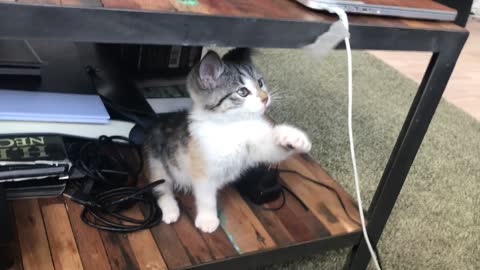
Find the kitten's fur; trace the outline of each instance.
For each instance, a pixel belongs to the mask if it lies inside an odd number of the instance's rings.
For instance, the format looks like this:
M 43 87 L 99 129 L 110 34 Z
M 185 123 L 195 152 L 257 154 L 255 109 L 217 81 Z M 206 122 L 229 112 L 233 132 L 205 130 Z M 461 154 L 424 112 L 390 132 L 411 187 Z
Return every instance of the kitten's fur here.
M 165 178 L 166 182 L 155 190 L 158 197 L 158 204 L 163 213 L 163 222 L 168 223 L 175 222 L 179 217 L 179 208 L 173 194 L 175 188 L 193 191 L 197 213 L 194 225 L 204 232 L 214 232 L 218 226 L 216 194 L 218 189 L 238 178 L 245 169 L 256 164 L 265 162 L 274 163 L 284 160 L 293 153 L 308 152 L 312 146 L 305 133 L 296 128 L 286 125 L 274 125 L 264 118 L 263 114 L 270 101 L 269 95 L 261 77 L 255 69 L 250 59 L 249 49 L 235 49 L 226 54 L 222 59 L 214 51 L 209 51 L 197 66 L 193 68 L 187 79 L 187 87 L 194 104 L 191 111 L 176 114 L 167 121 L 160 122 L 149 132 L 144 147 L 147 175 L 151 181 Z

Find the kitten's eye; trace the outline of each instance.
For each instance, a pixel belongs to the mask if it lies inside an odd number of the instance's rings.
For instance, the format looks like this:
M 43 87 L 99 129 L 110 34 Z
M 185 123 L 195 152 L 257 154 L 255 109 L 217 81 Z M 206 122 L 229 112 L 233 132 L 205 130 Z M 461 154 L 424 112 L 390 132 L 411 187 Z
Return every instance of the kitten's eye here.
M 237 94 L 241 96 L 241 97 L 245 97 L 249 95 L 250 93 L 250 92 L 247 88 L 243 87 L 241 88 L 238 90 L 237 89 Z
M 261 88 L 264 86 L 264 82 L 262 78 L 260 78 L 259 80 L 258 78 L 258 83 Z

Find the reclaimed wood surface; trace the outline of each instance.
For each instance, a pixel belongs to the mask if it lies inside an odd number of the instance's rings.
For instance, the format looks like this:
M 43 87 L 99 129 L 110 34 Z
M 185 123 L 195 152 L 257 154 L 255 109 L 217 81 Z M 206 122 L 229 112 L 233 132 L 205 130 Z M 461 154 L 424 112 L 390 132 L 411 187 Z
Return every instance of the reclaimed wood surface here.
M 63 198 L 59 197 L 58 198 L 40 199 L 39 202 L 48 239 L 50 249 L 55 269 L 57 270 L 61 269 L 68 270 L 83 270 L 83 268 L 79 253 L 73 233 Z
M 271 236 L 266 230 L 264 225 L 258 220 L 253 212 L 242 198 L 237 191 L 230 187 L 228 187 L 219 193 L 219 214 L 222 228 L 224 229 L 237 250 L 241 254 L 275 247 L 276 245 Z
M 223 259 L 231 257 L 238 254 L 233 245 L 230 241 L 228 237 L 223 228 L 219 228 L 219 229 L 212 233 L 200 233 L 201 237 L 208 247 L 210 253 L 215 260 Z M 195 206 L 193 198 L 191 195 L 184 195 L 179 198 L 181 206 L 182 211 L 192 220 L 194 220 L 195 214 Z
M 89 226 L 82 222 L 80 217 L 83 207 L 76 203 L 68 199 L 65 200 L 70 221 L 80 255 L 84 269 L 96 269 L 107 270 L 111 269 L 104 245 L 101 238 L 99 231 Z
M 126 234 L 140 269 L 157 270 L 163 270 L 168 269 L 166 264 L 157 246 L 152 234 L 150 230 L 144 230 Z M 144 219 L 143 214 L 138 207 L 139 206 L 135 206 L 125 212 L 125 214 L 133 218 L 138 219 Z
M 14 213 L 15 217 L 17 234 L 21 251 L 23 265 L 24 269 L 36 269 L 43 270 L 54 269 L 52 257 L 44 223 L 38 201 L 39 200 L 22 200 L 13 202 Z
M 338 196 L 330 190 L 326 188 L 310 182 L 295 174 L 287 173 L 282 173 L 281 177 L 290 190 L 291 190 L 301 198 L 305 204 L 327 229 L 331 234 L 341 234 L 356 231 L 359 225 L 357 216 L 353 214 L 357 211 L 350 196 L 345 192 L 341 192 L 344 190 L 320 167 L 316 168 L 312 168 L 299 161 L 300 157 L 296 156 L 291 158 L 300 162 L 283 162 L 280 167 L 282 169 L 287 169 L 296 171 L 308 177 L 316 179 L 337 192 Z M 342 203 L 348 211 L 346 213 L 343 208 Z M 342 201 L 339 202 L 338 195 Z M 351 216 L 355 217 L 352 220 Z
M 31 4 L 84 7 L 92 8 L 107 8 L 164 12 L 194 13 L 199 14 L 217 16 L 235 16 L 249 18 L 251 17 L 284 20 L 329 22 L 337 20 L 336 16 L 331 15 L 325 12 L 311 10 L 292 0 L 275 0 L 269 1 L 247 0 L 224 0 L 220 1 L 216 0 L 15 0 L 0 0 L 0 2 L 17 2 Z M 351 24 L 419 29 L 450 31 L 464 31 L 463 29 L 451 22 L 445 22 L 421 20 L 374 16 L 356 15 L 348 16 Z M 441 10 L 453 10 L 430 0 L 408 0 L 406 1 L 393 1 L 393 5 L 421 8 L 433 8 Z M 392 5 L 392 0 L 387 2 Z
M 103 5 L 101 1 L 99 0 L 61 0 L 61 4 L 64 6 L 68 6 L 87 7 L 102 7 Z
M 48 199 L 11 201 L 12 214 L 16 225 L 17 269 L 79 269 L 92 270 L 141 269 L 154 270 L 177 269 L 244 255 L 250 253 L 269 250 L 350 233 L 359 231 L 358 213 L 352 199 L 320 166 L 307 156 L 295 156 L 280 164 L 281 168 L 295 170 L 328 186 L 335 191 L 307 182 L 296 174 L 282 173 L 281 178 L 283 183 L 294 195 L 285 190 L 285 205 L 278 210 L 272 211 L 264 209 L 278 207 L 282 202 L 282 198 L 261 206 L 246 201 L 234 187 L 226 187 L 219 194 L 219 215 L 222 223 L 218 230 L 211 234 L 202 233 L 194 227 L 195 209 L 194 200 L 190 194 L 177 194 L 182 214 L 178 222 L 170 225 L 160 224 L 151 229 L 129 234 L 100 231 L 84 224 L 80 217 L 83 207 L 63 197 Z M 135 218 L 140 218 L 144 215 L 142 209 L 134 207 L 123 213 Z

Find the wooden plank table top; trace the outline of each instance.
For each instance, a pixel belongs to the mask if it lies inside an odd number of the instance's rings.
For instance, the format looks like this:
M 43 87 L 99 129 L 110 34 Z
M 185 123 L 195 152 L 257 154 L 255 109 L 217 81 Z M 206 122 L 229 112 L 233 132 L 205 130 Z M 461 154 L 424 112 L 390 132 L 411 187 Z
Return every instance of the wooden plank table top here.
M 193 222 L 195 214 L 194 202 L 190 194 L 178 194 L 179 202 L 182 212 L 179 221 L 170 225 L 160 224 L 151 229 L 127 234 L 102 231 L 88 226 L 81 221 L 80 216 L 83 207 L 63 197 L 55 198 L 11 201 L 12 223 L 16 224 L 15 239 L 16 269 L 177 269 L 196 266 L 297 245 L 301 243 L 310 243 L 338 236 L 346 236 L 359 237 L 360 232 L 359 217 L 356 206 L 351 197 L 316 163 L 307 156 L 295 156 L 280 164 L 280 168 L 294 170 L 327 185 L 330 189 L 308 182 L 297 175 L 289 173 L 281 173 L 282 182 L 293 193 L 285 192 L 286 203 L 281 209 L 274 211 L 266 211 L 263 207 L 274 208 L 280 204 L 282 199 L 260 206 L 247 201 L 232 187 L 224 188 L 219 195 L 219 211 L 221 226 L 213 234 L 205 234 L 196 229 Z M 124 213 L 135 218 L 139 218 L 144 214 L 137 206 Z
M 311 10 L 292 0 L 221 0 L 87 0 L 0 0 L 0 38 L 15 39 L 49 39 L 88 42 L 155 44 L 180 45 L 270 47 L 296 48 L 301 47 L 314 42 L 317 37 L 329 29 L 330 24 L 338 18 L 326 12 Z M 465 34 L 467 30 L 450 22 L 419 20 L 377 16 L 349 15 L 352 49 L 383 49 L 406 50 L 439 51 L 439 41 L 447 38 L 439 35 Z M 420 7 L 426 7 L 437 4 L 430 0 L 408 1 L 408 4 Z M 417 40 L 408 44 L 407 40 Z
M 224 0 L 220 1 L 216 0 L 0 0 L 0 2 L 41 5 L 49 5 L 67 7 L 79 7 L 103 9 L 120 9 L 136 11 L 145 11 L 163 13 L 185 13 L 218 16 L 231 16 L 249 18 L 256 18 L 299 21 L 322 22 L 330 22 L 336 20 L 336 16 L 333 16 L 325 12 L 320 12 L 309 9 L 291 0 L 267 0 L 263 1 L 253 0 Z M 406 19 L 376 16 L 352 15 L 350 19 L 351 24 L 355 25 L 359 24 L 392 27 L 453 31 L 463 31 L 461 27 L 449 22 Z M 427 0 L 410 0 L 406 1 L 396 2 L 400 5 L 407 5 L 422 8 L 434 7 L 440 9 L 449 10 L 449 8 L 443 6 L 433 1 Z

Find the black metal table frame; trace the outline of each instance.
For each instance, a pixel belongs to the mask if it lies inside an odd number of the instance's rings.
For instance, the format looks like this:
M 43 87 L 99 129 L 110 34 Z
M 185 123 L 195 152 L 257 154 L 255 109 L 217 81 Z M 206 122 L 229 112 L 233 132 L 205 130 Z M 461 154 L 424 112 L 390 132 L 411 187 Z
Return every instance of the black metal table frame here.
M 141 11 L 11 4 L 0 4 L 0 39 L 38 39 L 63 40 L 79 42 L 202 45 L 286 48 L 299 48 L 312 42 L 329 28 L 331 22 L 300 21 L 201 15 L 164 13 Z M 432 30 L 379 26 L 364 24 L 352 24 L 350 28 L 352 49 L 423 51 L 433 52 L 431 59 L 395 144 L 368 211 L 368 231 L 373 245 L 377 244 L 426 132 L 468 35 L 467 31 Z M 354 270 L 366 269 L 370 260 L 370 256 L 364 240 L 359 232 L 349 234 L 246 255 L 192 267 L 198 269 L 216 269 L 235 268 L 244 269 L 255 265 L 272 263 L 323 250 L 354 245 L 344 268 Z

